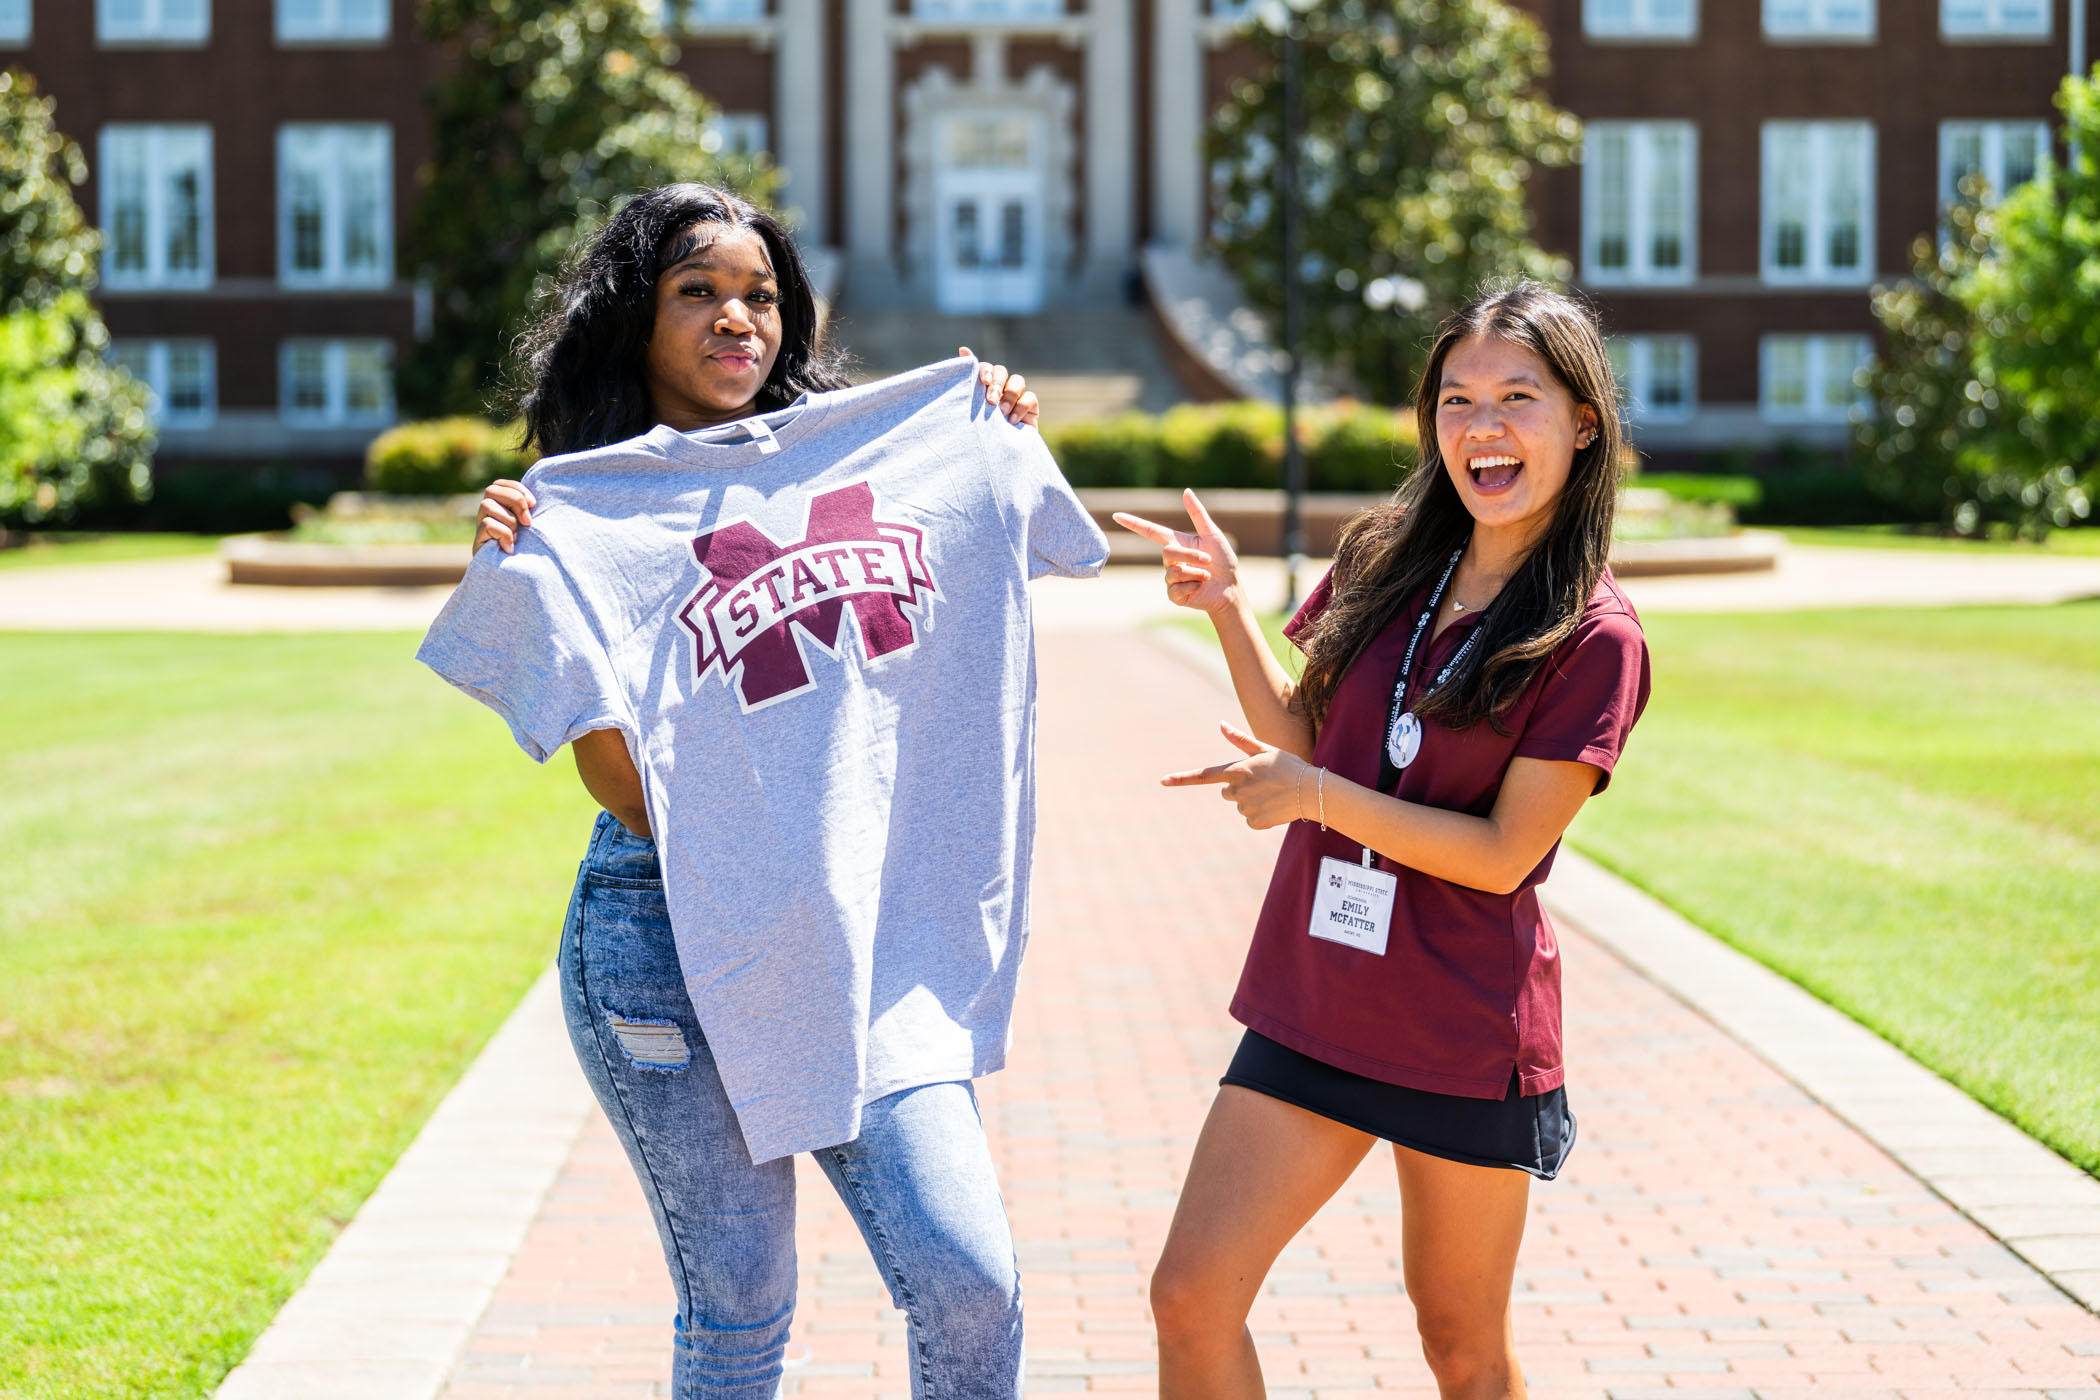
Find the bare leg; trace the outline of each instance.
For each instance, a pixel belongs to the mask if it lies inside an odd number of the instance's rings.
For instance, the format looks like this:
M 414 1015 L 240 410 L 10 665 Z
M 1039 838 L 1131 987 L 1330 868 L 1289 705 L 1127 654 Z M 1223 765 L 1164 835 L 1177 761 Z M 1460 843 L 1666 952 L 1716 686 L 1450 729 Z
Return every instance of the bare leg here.
M 1347 1179 L 1377 1139 L 1261 1093 L 1230 1085 L 1221 1088 L 1202 1130 L 1151 1287 L 1151 1301 L 1160 1341 L 1160 1395 L 1163 1400 L 1263 1400 L 1265 1392 L 1246 1317 L 1271 1265 L 1288 1242 Z
M 1407 1292 L 1414 1305 L 1424 1353 L 1445 1400 L 1525 1400 L 1525 1385 L 1515 1355 L 1510 1306 L 1514 1269 L 1527 1216 L 1529 1176 L 1519 1170 L 1463 1165 L 1398 1146 L 1394 1148 L 1402 1201 L 1403 1264 Z

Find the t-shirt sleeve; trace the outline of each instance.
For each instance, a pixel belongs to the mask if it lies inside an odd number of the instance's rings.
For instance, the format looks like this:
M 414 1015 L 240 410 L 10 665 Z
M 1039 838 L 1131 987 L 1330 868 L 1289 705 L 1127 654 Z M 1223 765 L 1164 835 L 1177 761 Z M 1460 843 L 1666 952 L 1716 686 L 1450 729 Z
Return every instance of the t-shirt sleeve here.
M 484 545 L 422 642 L 416 658 L 503 717 L 520 747 L 542 764 L 565 743 L 593 729 L 634 727 L 616 680 L 611 656 L 558 561 L 528 532 L 512 555 Z
M 1649 657 L 1638 620 L 1623 611 L 1615 610 L 1587 616 L 1548 662 L 1541 693 L 1515 749 L 1515 757 L 1588 763 L 1602 770 L 1592 791 L 1603 792 L 1630 733 L 1644 708 L 1650 691 Z
M 1292 617 L 1283 627 L 1283 636 L 1295 644 L 1305 630 L 1312 625 L 1331 603 L 1333 595 L 1333 571 L 1331 567 L 1310 592 Z
M 996 415 L 990 431 L 1013 435 L 1014 450 L 1010 455 L 1011 497 L 1019 513 L 1028 559 L 1028 576 L 1032 579 L 1048 574 L 1083 578 L 1096 576 L 1106 562 L 1108 550 L 1106 538 L 1065 478 L 1040 434 L 1032 427 L 1018 427 Z

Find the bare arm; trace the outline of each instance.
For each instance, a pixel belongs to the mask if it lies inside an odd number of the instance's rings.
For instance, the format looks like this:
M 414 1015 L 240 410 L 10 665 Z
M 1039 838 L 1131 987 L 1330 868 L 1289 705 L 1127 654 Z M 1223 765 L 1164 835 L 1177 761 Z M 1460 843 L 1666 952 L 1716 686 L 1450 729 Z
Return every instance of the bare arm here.
M 627 749 L 624 735 L 617 729 L 601 729 L 584 733 L 570 744 L 580 778 L 590 795 L 635 835 L 647 837 L 652 833 L 641 779 Z
M 1316 769 L 1298 757 L 1226 725 L 1220 728 L 1245 757 L 1228 763 L 1167 775 L 1161 782 L 1169 787 L 1219 783 L 1253 829 L 1264 829 L 1300 819 L 1319 820 L 1324 796 L 1324 824 L 1396 863 L 1463 886 L 1506 895 L 1516 888 L 1561 837 L 1595 787 L 1601 770 L 1587 763 L 1513 758 L 1491 813 L 1484 818 L 1404 801 Z
M 1309 720 L 1295 708 L 1296 686 L 1269 648 L 1255 614 L 1238 583 L 1234 551 L 1194 492 L 1184 491 L 1184 505 L 1197 532 L 1191 534 L 1124 512 L 1114 516 L 1119 525 L 1161 545 L 1170 602 L 1205 612 L 1219 639 L 1242 711 L 1253 734 L 1264 743 L 1301 758 L 1310 758 L 1315 733 Z
M 1595 787 L 1600 770 L 1586 763 L 1517 758 L 1512 760 L 1491 813 L 1483 818 L 1404 801 L 1329 774 L 1324 779 L 1327 825 L 1396 862 L 1456 884 L 1500 894 L 1512 893 L 1561 837 Z

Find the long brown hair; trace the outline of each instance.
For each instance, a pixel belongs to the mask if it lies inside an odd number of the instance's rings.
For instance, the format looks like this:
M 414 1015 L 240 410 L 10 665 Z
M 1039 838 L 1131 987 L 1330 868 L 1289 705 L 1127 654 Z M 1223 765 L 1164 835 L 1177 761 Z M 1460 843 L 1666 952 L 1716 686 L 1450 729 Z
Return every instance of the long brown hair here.
M 1577 449 L 1551 523 L 1477 624 L 1481 638 L 1457 673 L 1414 706 L 1418 714 L 1459 729 L 1484 719 L 1496 724 L 1576 626 L 1604 571 L 1612 542 L 1623 440 L 1618 391 L 1596 317 L 1578 301 L 1532 280 L 1478 295 L 1445 322 L 1428 358 L 1416 395 L 1420 461 L 1390 501 L 1351 520 L 1337 546 L 1331 603 L 1299 639 L 1307 659 L 1294 702 L 1318 727 L 1347 668 L 1469 540 L 1475 523 L 1448 474 L 1435 428 L 1442 369 L 1453 347 L 1465 340 L 1492 336 L 1536 353 L 1577 402 L 1594 408 L 1599 423 L 1589 447 Z

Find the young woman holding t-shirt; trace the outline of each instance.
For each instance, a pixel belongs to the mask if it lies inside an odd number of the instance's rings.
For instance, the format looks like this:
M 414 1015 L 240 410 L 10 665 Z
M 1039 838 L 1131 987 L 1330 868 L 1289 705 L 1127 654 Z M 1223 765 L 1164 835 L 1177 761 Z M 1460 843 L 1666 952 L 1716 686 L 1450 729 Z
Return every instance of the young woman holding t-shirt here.
M 601 806 L 564 926 L 558 960 L 565 1018 L 584 1073 L 626 1151 L 651 1205 L 677 1297 L 671 1393 L 680 1400 L 770 1400 L 778 1391 L 796 1290 L 794 1169 L 791 1155 L 754 1163 L 683 978 L 642 781 L 621 729 L 605 727 L 578 734 L 571 744 L 581 781 Z M 849 388 L 821 349 L 808 273 L 789 235 L 771 215 L 723 191 L 688 183 L 644 192 L 630 199 L 581 250 L 523 348 L 527 381 L 521 408 L 530 441 L 549 457 L 607 447 L 664 426 L 687 435 L 787 407 L 806 394 Z M 990 1398 L 1019 1395 L 1022 1318 L 1014 1249 L 974 1097 L 968 1081 L 917 1084 L 873 1099 L 860 1111 L 858 1136 L 813 1153 L 862 1230 L 909 1324 L 912 1394 Z M 521 482 L 497 481 L 484 494 L 475 544 L 513 552 L 538 503 Z M 1018 423 L 1033 423 L 1038 407 L 1020 377 L 988 364 L 979 371 L 984 400 Z M 544 667 L 559 670 L 561 645 L 548 638 Z
M 1361 516 L 1342 536 L 1335 565 L 1286 630 L 1307 658 L 1295 684 L 1268 651 L 1226 542 L 1191 491 L 1192 535 L 1131 516 L 1119 521 L 1163 546 L 1169 599 L 1212 618 L 1250 731 L 1221 726 L 1240 757 L 1162 779 L 1168 786 L 1218 784 L 1254 829 L 1290 824 L 1231 1011 L 1248 1028 L 1202 1131 L 1152 1289 L 1163 1400 L 1254 1400 L 1265 1392 L 1246 1317 L 1272 1261 L 1381 1138 L 1393 1144 L 1402 1201 L 1403 1267 L 1425 1354 L 1444 1397 L 1521 1397 L 1509 1302 L 1531 1178 L 1556 1175 L 1575 1136 L 1564 1093 L 1557 939 L 1536 895 L 1566 826 L 1608 776 L 1649 692 L 1646 647 L 1634 611 L 1608 572 L 1621 443 L 1618 397 L 1598 326 L 1580 304 L 1534 283 L 1481 296 L 1448 321 L 1430 354 L 1416 405 L 1422 460 L 1392 503 Z

